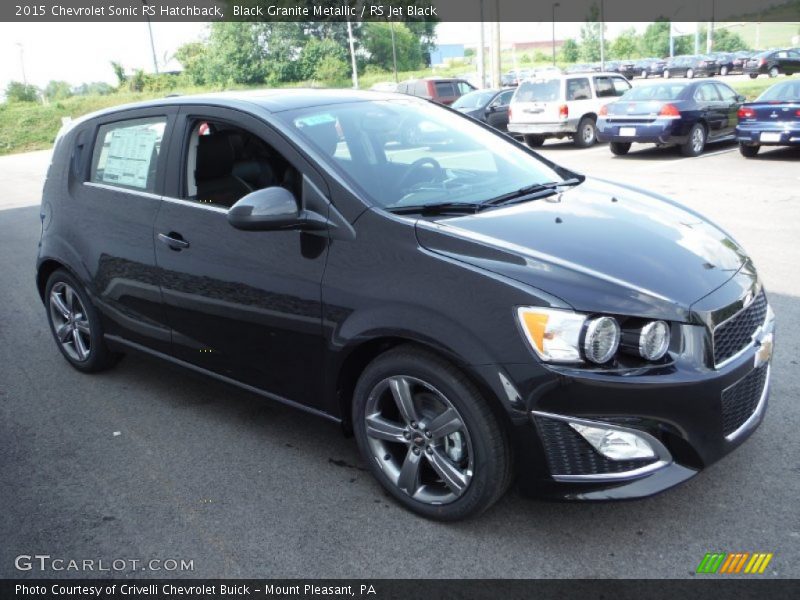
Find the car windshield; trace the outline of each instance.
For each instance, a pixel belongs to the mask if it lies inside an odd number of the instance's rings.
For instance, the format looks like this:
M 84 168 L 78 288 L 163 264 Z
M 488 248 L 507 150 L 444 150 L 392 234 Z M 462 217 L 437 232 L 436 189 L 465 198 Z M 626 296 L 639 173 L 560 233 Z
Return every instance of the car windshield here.
M 495 95 L 495 92 L 477 91 L 479 92 L 471 92 L 464 95 L 455 101 L 452 105 L 453 108 L 479 108 L 490 102 Z
M 521 84 L 515 94 L 514 101 L 521 102 L 540 102 L 555 101 L 559 99 L 561 79 L 541 79 L 537 80 L 527 81 Z
M 492 132 L 449 110 L 424 102 L 400 100 L 383 100 L 335 104 L 279 113 L 279 117 L 317 150 L 325 161 L 345 179 L 359 188 L 373 204 L 387 208 L 394 208 L 451 203 L 472 205 L 528 187 L 564 179 L 551 168 L 514 142 Z
M 669 84 L 665 83 L 659 83 L 661 84 L 645 85 L 632 88 L 626 92 L 620 99 L 622 101 L 668 101 L 677 99 L 686 86 L 680 83 Z
M 800 102 L 800 81 L 793 81 L 779 84 L 771 87 L 764 92 L 757 98 L 757 102 Z

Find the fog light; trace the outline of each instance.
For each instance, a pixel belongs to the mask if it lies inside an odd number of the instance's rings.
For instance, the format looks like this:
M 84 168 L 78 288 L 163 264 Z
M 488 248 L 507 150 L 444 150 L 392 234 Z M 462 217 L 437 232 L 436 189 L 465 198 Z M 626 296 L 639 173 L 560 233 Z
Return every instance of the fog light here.
M 603 316 L 589 321 L 586 330 L 584 345 L 584 352 L 587 359 L 598 364 L 602 364 L 609 361 L 617 351 L 620 340 L 620 328 L 615 318 Z
M 647 441 L 634 433 L 630 432 L 591 426 L 571 422 L 568 424 L 601 454 L 611 460 L 624 460 L 656 458 L 655 451 Z
M 648 360 L 653 361 L 660 359 L 665 355 L 668 349 L 670 341 L 670 333 L 669 326 L 663 321 L 654 321 L 645 325 L 641 331 L 639 341 L 639 352 L 642 357 Z

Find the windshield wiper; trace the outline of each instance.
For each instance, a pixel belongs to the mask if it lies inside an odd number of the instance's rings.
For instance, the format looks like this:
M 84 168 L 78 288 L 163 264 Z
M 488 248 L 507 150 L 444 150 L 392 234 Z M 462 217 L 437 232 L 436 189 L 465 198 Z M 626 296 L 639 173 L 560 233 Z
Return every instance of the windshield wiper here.
M 475 203 L 442 202 L 423 205 L 415 205 L 388 207 L 385 209 L 394 214 L 399 214 L 403 215 L 408 214 L 435 215 L 448 214 L 471 214 L 477 212 L 482 205 Z
M 560 187 L 569 187 L 578 185 L 583 182 L 583 178 L 571 178 L 560 181 L 534 184 L 500 196 L 483 201 L 478 206 L 478 210 L 490 206 L 495 206 L 517 202 L 532 200 L 544 197 L 553 193 Z

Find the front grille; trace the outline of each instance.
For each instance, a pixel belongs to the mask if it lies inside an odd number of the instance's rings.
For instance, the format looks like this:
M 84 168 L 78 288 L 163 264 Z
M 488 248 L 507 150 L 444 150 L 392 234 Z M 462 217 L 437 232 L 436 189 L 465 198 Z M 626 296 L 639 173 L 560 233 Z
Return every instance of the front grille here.
M 746 308 L 714 330 L 713 337 L 714 356 L 715 364 L 719 364 L 732 357 L 752 342 L 753 333 L 764 323 L 767 310 L 767 302 L 765 294 L 762 290 L 755 300 Z
M 734 384 L 723 391 L 722 396 L 722 416 L 723 434 L 727 436 L 734 432 L 746 422 L 756 409 L 766 384 L 768 369 L 768 365 L 762 365 Z
M 654 458 L 619 461 L 609 459 L 600 454 L 578 433 L 566 422 L 538 416 L 536 419 L 546 454 L 548 466 L 553 475 L 590 475 L 619 473 L 640 468 L 658 460 Z

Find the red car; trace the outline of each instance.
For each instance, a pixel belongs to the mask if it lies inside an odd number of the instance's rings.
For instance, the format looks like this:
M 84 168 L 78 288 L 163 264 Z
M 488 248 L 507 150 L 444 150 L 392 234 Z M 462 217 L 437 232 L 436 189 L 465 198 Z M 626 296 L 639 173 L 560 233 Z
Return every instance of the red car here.
M 461 96 L 477 89 L 472 85 L 463 79 L 451 78 L 423 78 L 425 79 L 410 80 L 402 82 L 397 86 L 397 91 L 403 93 L 427 99 L 445 105 L 450 105 Z

